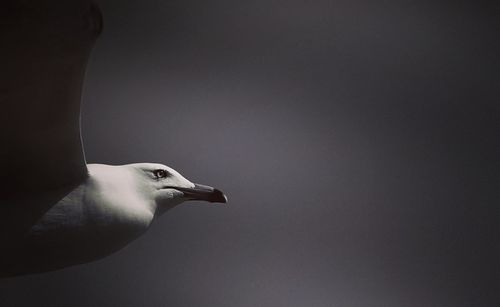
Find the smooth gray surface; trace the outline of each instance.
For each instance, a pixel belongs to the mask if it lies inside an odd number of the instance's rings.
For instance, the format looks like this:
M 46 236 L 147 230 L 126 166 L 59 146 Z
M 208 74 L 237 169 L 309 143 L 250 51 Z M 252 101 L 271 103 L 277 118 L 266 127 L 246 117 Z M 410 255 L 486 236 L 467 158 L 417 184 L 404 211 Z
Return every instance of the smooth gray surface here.
M 88 70 L 82 121 L 87 161 L 104 163 L 159 162 L 170 165 L 193 180 L 213 184 L 229 194 L 230 208 L 193 203 L 171 210 L 141 238 L 122 251 L 99 262 L 52 273 L 0 281 L 0 305 L 5 306 L 235 306 L 498 306 L 498 247 L 499 153 L 498 58 L 498 6 L 484 2 L 465 4 L 455 2 L 271 1 L 236 2 L 151 1 L 103 1 L 104 31 L 95 48 Z

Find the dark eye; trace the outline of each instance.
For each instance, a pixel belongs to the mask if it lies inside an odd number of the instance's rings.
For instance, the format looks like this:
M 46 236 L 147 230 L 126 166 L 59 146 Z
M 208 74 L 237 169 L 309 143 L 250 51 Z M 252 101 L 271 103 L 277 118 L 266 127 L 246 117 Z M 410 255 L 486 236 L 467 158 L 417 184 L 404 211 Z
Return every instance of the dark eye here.
M 168 177 L 169 174 L 168 171 L 161 169 L 157 169 L 159 170 L 154 170 L 153 173 L 156 178 L 159 179 Z

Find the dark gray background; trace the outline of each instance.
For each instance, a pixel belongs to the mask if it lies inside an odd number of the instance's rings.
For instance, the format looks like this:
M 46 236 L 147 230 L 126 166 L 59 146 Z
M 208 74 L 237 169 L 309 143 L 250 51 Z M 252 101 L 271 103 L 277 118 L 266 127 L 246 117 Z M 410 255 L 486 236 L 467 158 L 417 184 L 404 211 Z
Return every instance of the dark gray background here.
M 105 29 L 94 50 L 86 79 L 82 123 L 87 161 L 103 163 L 161 162 L 173 167 L 193 181 L 217 186 L 229 195 L 230 206 L 187 203 L 165 214 L 145 235 L 120 252 L 101 261 L 46 274 L 0 280 L 0 306 L 499 306 L 499 248 L 499 187 L 500 121 L 498 63 L 499 5 L 486 2 L 434 1 L 195 1 L 106 1 L 101 1 Z

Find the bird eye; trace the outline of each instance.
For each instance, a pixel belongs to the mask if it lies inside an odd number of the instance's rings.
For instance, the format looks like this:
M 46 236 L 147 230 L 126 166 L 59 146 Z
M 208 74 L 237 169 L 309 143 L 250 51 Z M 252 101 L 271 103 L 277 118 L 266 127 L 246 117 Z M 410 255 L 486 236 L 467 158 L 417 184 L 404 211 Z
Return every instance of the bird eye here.
M 154 170 L 153 173 L 154 175 L 157 179 L 166 178 L 169 174 L 166 170 L 160 169 L 156 170 Z

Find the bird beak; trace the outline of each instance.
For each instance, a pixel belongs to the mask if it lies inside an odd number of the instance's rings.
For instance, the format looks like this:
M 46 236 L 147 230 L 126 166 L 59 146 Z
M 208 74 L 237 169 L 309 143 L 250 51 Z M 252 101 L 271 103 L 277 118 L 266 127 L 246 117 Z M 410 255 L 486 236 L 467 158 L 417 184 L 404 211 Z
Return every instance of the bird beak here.
M 192 188 L 176 187 L 174 188 L 184 193 L 185 197 L 190 200 L 199 200 L 211 202 L 222 203 L 227 203 L 227 198 L 222 191 L 209 186 L 194 183 L 196 185 Z

